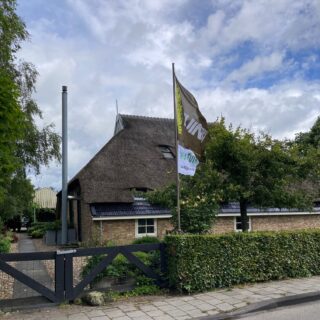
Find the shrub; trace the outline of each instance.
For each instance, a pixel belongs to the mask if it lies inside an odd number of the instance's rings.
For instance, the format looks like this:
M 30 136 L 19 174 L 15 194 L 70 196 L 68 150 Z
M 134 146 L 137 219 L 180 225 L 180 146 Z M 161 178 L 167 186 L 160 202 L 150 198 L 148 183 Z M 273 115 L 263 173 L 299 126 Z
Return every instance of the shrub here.
M 119 254 L 112 262 L 109 266 L 96 276 L 95 282 L 105 277 L 116 278 L 119 280 L 122 280 L 131 277 L 136 277 L 141 280 L 140 276 L 142 275 L 142 271 L 141 271 L 135 266 L 128 261 L 123 255 Z M 106 256 L 104 255 L 98 255 L 87 258 L 87 262 L 82 271 L 82 277 L 84 277 Z M 138 257 L 145 265 L 150 266 L 155 266 L 155 258 L 154 253 L 150 254 L 143 252 L 137 252 L 133 254 Z
M 170 286 L 183 291 L 198 292 L 214 288 L 225 287 L 237 284 L 262 281 L 282 279 L 292 277 L 303 277 L 320 274 L 320 230 L 300 230 L 302 231 L 251 233 L 235 233 L 223 235 L 171 235 L 166 237 L 168 260 L 168 277 Z
M 145 236 L 134 240 L 132 243 L 133 244 L 143 244 L 156 243 L 160 243 L 160 241 L 157 237 L 149 236 Z
M 32 226 L 28 229 L 28 233 L 31 237 L 36 238 L 42 238 L 47 230 L 58 230 L 60 227 L 60 222 L 58 219 L 57 221 L 51 222 L 37 222 L 32 224 Z
M 10 238 L 4 237 L 6 238 L 2 238 L 1 236 L 0 241 L 0 253 L 8 253 L 10 250 L 10 242 L 11 244 Z

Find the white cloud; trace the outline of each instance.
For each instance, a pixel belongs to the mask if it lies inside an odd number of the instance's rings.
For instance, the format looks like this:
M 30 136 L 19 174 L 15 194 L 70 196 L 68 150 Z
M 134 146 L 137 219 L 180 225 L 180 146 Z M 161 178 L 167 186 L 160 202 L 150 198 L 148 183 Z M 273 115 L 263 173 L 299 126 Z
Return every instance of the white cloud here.
M 288 136 L 292 137 L 294 132 L 308 130 L 319 112 L 319 82 L 303 79 L 303 73 L 319 62 L 319 55 L 313 52 L 307 55 L 300 67 L 299 56 L 295 57 L 293 52 L 304 53 L 308 48 L 320 48 L 320 15 L 319 2 L 315 0 L 212 1 L 212 9 L 197 18 L 201 23 L 200 27 L 185 15 L 185 10 L 192 12 L 192 6 L 200 6 L 200 2 L 181 0 L 134 0 L 130 1 L 110 0 L 66 0 L 67 8 L 73 23 L 67 20 L 68 32 L 61 31 L 62 20 L 52 15 L 26 21 L 32 40 L 24 45 L 20 56 L 35 64 L 40 74 L 37 86 L 36 98 L 44 114 L 44 123 L 54 122 L 59 133 L 61 129 L 61 85 L 69 85 L 69 100 L 70 176 L 74 175 L 104 144 L 112 136 L 116 112 L 114 100 L 118 99 L 120 113 L 173 117 L 171 62 L 175 62 L 177 75 L 184 85 L 195 94 L 204 113 L 210 121 L 223 114 L 229 121 L 257 130 L 265 130 L 279 137 Z M 297 69 L 290 79 L 284 78 L 264 89 L 246 86 L 251 79 L 263 79 L 270 72 L 285 73 Z M 52 185 L 59 189 L 60 181 L 60 169 L 54 166 L 49 169 L 44 169 L 42 175 L 34 180 L 37 185 Z M 240 53 L 239 46 L 249 44 L 251 51 L 247 53 L 245 46 Z M 31 0 L 27 4 L 34 5 Z
M 260 75 L 264 73 L 273 71 L 278 70 L 282 67 L 283 59 L 283 54 L 275 52 L 268 56 L 264 57 L 258 56 L 241 66 L 240 68 L 233 71 L 226 77 L 225 82 L 236 82 L 243 83 L 248 80 L 255 76 Z

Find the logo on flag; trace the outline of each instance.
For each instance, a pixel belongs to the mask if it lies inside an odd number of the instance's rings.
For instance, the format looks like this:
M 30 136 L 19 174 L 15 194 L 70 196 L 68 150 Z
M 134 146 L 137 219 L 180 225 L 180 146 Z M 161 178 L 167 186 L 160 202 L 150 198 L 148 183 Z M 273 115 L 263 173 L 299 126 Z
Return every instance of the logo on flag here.
M 177 120 L 178 138 L 179 144 L 185 148 L 190 149 L 199 156 L 203 154 L 205 139 L 207 135 L 208 131 L 208 126 L 206 120 L 201 113 L 199 109 L 198 104 L 196 100 L 190 92 L 182 86 L 175 77 L 176 104 L 177 112 Z
M 197 101 L 191 93 L 180 84 L 175 76 L 175 85 L 177 125 L 178 143 L 178 172 L 185 175 L 189 175 L 193 176 L 195 174 L 196 168 L 199 163 L 197 158 L 202 156 L 204 149 L 204 145 L 208 132 L 208 126 L 206 120 L 200 112 Z

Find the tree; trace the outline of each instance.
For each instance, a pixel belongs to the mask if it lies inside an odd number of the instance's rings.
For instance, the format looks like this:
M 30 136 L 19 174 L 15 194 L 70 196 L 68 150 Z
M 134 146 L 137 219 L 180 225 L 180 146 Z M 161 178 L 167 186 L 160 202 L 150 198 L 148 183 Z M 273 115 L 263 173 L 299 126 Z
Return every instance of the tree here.
M 240 127 L 234 130 L 231 126 L 227 129 L 223 118 L 210 127 L 210 138 L 206 147 L 206 163 L 208 172 L 218 172 L 221 178 L 221 183 L 220 188 L 223 202 L 234 201 L 239 201 L 241 217 L 243 231 L 248 231 L 248 226 L 247 207 L 250 205 L 261 207 L 311 208 L 314 199 L 312 194 L 306 189 L 300 187 L 312 174 L 313 160 L 307 155 L 303 155 L 297 151 L 296 146 L 289 141 L 281 141 L 272 139 L 269 135 L 264 134 L 256 135 Z
M 205 149 L 205 156 L 194 177 L 181 176 L 181 218 L 183 231 L 195 233 L 204 232 L 210 230 L 213 219 L 212 213 L 216 211 L 218 205 L 232 201 L 237 201 L 240 205 L 241 218 L 243 231 L 248 231 L 248 222 L 247 209 L 249 205 L 264 207 L 311 208 L 316 189 L 309 184 L 319 178 L 319 156 L 312 151 L 301 151 L 296 143 L 286 140 L 282 141 L 276 140 L 265 134 L 256 135 L 243 128 L 227 127 L 223 118 L 210 126 L 208 138 Z M 149 201 L 175 209 L 176 203 L 175 185 L 152 193 L 148 196 Z M 193 224 L 197 225 L 197 228 L 193 228 Z
M 299 133 L 296 136 L 295 142 L 296 141 L 301 147 L 302 145 L 306 146 L 308 145 L 319 149 L 320 147 L 320 117 L 318 117 L 316 121 L 312 127 L 309 132 Z
M 16 0 L 0 0 L 0 7 L 0 123 L 0 205 L 2 209 L 15 207 L 11 203 L 29 203 L 24 197 L 32 197 L 32 192 L 25 192 L 30 187 L 30 182 L 27 178 L 27 172 L 31 170 L 38 174 L 42 165 L 48 165 L 50 161 L 55 159 L 60 160 L 60 136 L 55 133 L 52 123 L 40 129 L 36 126 L 35 117 L 42 117 L 41 111 L 32 96 L 35 91 L 36 78 L 38 74 L 33 65 L 24 61 L 17 61 L 16 54 L 20 48 L 22 42 L 29 37 L 24 23 L 16 13 Z M 27 188 L 18 188 L 16 181 Z M 0 212 L 3 215 L 7 215 L 11 210 Z

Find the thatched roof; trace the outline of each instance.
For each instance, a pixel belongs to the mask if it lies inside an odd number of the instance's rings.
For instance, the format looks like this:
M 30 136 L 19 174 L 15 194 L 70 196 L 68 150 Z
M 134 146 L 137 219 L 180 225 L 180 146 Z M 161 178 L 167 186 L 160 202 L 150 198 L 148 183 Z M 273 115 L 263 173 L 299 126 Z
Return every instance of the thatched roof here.
M 172 119 L 156 118 L 126 115 L 118 115 L 116 122 L 115 134 L 110 140 L 69 183 L 69 190 L 77 181 L 81 189 L 81 197 L 88 203 L 124 202 L 126 203 L 133 202 L 133 198 L 132 189 L 155 189 L 166 185 L 175 181 L 175 159 L 166 159 L 161 151 L 161 145 L 169 146 L 171 151 L 175 156 L 174 123 Z

